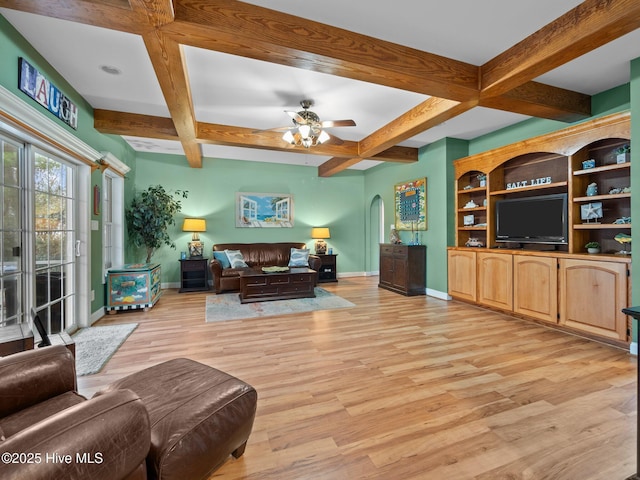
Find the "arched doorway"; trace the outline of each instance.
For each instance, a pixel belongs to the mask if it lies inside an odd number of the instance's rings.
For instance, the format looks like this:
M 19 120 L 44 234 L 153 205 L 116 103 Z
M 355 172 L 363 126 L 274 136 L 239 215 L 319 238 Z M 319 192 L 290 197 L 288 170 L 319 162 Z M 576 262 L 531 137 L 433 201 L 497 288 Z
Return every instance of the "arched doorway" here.
M 369 209 L 369 220 L 367 258 L 367 273 L 379 273 L 379 244 L 384 242 L 384 203 L 380 195 L 375 195 L 371 202 Z

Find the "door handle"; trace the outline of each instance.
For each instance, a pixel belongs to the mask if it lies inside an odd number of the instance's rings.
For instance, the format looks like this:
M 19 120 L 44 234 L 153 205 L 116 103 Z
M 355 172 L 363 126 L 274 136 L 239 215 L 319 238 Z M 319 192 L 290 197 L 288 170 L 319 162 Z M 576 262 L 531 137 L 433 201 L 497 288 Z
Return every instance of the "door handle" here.
M 76 257 L 80 257 L 81 255 L 80 248 L 81 242 L 80 240 L 76 240 L 75 245 L 75 255 Z

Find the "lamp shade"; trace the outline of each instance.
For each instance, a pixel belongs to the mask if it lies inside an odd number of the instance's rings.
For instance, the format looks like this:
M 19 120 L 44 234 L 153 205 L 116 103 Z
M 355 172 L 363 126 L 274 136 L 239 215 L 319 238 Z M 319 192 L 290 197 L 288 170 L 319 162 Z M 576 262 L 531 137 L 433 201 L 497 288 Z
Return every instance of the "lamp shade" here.
M 185 218 L 183 223 L 182 230 L 190 232 L 206 232 L 206 220 L 197 218 Z
M 313 227 L 311 233 L 311 238 L 316 239 L 324 239 L 331 238 L 330 236 L 330 232 L 329 228 L 325 227 Z

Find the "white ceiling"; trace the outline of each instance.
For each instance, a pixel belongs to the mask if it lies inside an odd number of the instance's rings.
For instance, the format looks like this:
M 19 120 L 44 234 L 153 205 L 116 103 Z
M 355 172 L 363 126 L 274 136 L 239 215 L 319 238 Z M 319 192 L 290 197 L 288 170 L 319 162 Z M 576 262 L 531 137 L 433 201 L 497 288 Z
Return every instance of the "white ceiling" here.
M 299 110 L 299 101 L 308 97 L 316 102 L 313 109 L 323 120 L 354 119 L 358 126 L 337 128 L 330 132 L 346 140 L 360 140 L 428 98 L 423 95 L 349 79 L 191 47 L 183 46 L 197 121 L 261 129 L 290 125 L 290 119 L 283 110 Z M 580 3 L 576 0 L 447 0 L 405 0 L 401 5 L 383 0 L 325 0 L 321 2 L 294 2 L 290 0 L 253 1 L 248 2 L 476 65 L 481 65 Z M 0 12 L 94 108 L 169 117 L 168 110 L 141 37 L 131 34 L 0 8 Z M 640 57 L 640 29 L 539 77 L 537 81 L 587 94 L 593 94 L 629 82 L 629 60 Z M 529 118 L 522 115 L 478 107 L 400 144 L 418 148 L 444 137 L 470 139 Z M 204 157 L 223 158 L 318 166 L 329 158 L 316 155 L 210 145 L 202 145 Z M 180 142 L 144 138 L 124 137 L 136 151 L 183 154 Z M 351 168 L 366 169 L 380 162 L 365 160 Z M 102 66 L 116 67 L 120 75 L 104 73 Z

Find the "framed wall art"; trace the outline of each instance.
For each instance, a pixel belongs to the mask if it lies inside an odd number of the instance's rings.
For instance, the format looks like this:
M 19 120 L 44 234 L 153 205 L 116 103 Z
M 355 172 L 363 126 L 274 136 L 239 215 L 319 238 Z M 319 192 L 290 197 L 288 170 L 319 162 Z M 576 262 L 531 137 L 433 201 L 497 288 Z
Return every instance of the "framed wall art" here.
M 293 195 L 289 194 L 238 192 L 236 194 L 236 227 L 247 228 L 293 228 Z
M 414 180 L 395 185 L 394 190 L 395 212 L 395 224 L 396 230 L 414 231 L 427 230 L 427 184 L 426 177 Z

